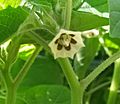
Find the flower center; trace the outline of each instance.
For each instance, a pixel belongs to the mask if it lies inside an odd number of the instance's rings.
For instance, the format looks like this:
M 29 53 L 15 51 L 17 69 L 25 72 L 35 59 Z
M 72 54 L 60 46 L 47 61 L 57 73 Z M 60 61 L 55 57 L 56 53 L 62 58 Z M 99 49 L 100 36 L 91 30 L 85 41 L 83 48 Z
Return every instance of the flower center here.
M 61 33 L 60 39 L 59 37 L 58 44 L 59 44 L 66 47 L 69 46 L 71 40 L 71 36 L 70 36 L 67 34 L 63 33 L 62 35 Z
M 61 38 L 58 38 L 55 42 L 55 44 L 58 44 L 57 47 L 58 50 L 60 50 L 64 47 L 68 52 L 71 48 L 71 47 L 70 43 L 75 44 L 78 42 L 76 41 L 72 38 L 72 37 L 76 36 L 74 34 L 70 34 L 62 33 L 60 37 Z

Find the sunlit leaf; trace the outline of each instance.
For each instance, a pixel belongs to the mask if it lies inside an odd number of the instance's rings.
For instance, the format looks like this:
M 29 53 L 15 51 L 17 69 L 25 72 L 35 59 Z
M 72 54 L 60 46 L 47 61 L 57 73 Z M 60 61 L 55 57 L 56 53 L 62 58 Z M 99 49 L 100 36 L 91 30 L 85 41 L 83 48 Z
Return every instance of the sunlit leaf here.
M 23 23 L 27 16 L 27 13 L 24 11 L 26 10 L 24 10 L 20 7 L 16 8 L 8 7 L 9 8 L 0 11 L 0 43 L 11 37 L 18 29 L 21 24 Z
M 22 0 L 0 0 L 0 4 L 3 5 L 3 8 L 7 7 L 8 5 L 14 7 L 15 7 L 19 6 Z

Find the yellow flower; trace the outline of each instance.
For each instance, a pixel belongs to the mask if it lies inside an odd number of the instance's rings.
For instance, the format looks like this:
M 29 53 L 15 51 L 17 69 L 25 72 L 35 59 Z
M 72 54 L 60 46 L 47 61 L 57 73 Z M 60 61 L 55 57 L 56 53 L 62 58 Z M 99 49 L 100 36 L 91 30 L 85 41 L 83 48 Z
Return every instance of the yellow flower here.
M 73 58 L 75 54 L 79 51 L 80 48 L 85 46 L 82 39 L 81 34 L 81 32 L 68 31 L 68 30 L 61 29 L 57 35 L 55 37 L 49 44 L 49 48 L 50 47 L 55 59 L 61 57 L 61 58 L 65 58 L 68 57 Z

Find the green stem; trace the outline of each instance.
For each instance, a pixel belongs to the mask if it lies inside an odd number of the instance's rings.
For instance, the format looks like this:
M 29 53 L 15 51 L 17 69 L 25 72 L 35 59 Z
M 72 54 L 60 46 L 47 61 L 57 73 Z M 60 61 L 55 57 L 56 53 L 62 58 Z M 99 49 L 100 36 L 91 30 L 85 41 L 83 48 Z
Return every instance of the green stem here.
M 110 88 L 109 96 L 108 99 L 107 104 L 116 104 L 117 94 L 118 88 L 119 90 L 120 80 L 120 59 L 119 59 L 115 61 L 115 66 L 113 75 L 112 82 Z
M 35 59 L 39 53 L 41 48 L 39 47 L 41 46 L 37 46 L 34 52 L 31 56 L 26 62 L 23 67 L 20 71 L 16 77 L 14 81 L 15 86 L 18 87 L 19 85 L 22 81 L 28 72 Z
M 0 72 L 1 76 L 2 79 L 5 85 L 7 92 L 5 103 L 6 104 L 15 104 L 16 98 L 15 100 L 16 94 L 16 90 L 13 85 L 13 83 L 8 72 L 5 71 L 7 70 L 3 71 Z
M 80 98 L 81 97 L 83 96 L 80 96 L 84 94 L 81 92 L 83 92 L 82 88 L 83 89 L 82 85 L 81 87 L 79 81 L 78 82 L 78 78 L 73 70 L 73 69 L 69 61 L 69 59 L 65 58 L 67 59 L 59 58 L 57 60 L 61 66 L 62 69 L 69 84 L 71 89 L 71 104 L 80 104 L 80 102 L 82 102 Z
M 67 0 L 66 3 L 67 1 L 66 5 L 65 18 L 65 24 L 64 28 L 69 30 L 71 21 L 72 8 L 72 0 Z
M 81 86 L 78 80 L 78 78 L 73 69 L 70 63 L 68 58 L 58 58 L 57 60 L 61 66 L 62 69 L 68 82 L 71 89 L 71 104 L 82 104 L 82 100 L 84 92 L 84 88 L 83 85 L 85 84 L 81 84 Z M 72 0 L 67 0 L 66 3 L 66 10 L 65 14 L 66 12 L 65 17 L 65 24 L 64 28 L 69 30 L 70 26 L 71 19 L 72 7 Z
M 66 58 L 62 59 L 64 58 L 58 58 L 57 60 L 61 66 L 61 68 L 62 68 L 68 82 L 70 86 L 70 88 L 74 89 L 73 88 L 75 87 L 75 89 L 78 85 L 79 87 L 79 84 L 77 76 L 74 72 L 72 67 L 69 61 L 70 60 Z
M 27 61 L 17 76 L 14 82 L 12 79 L 9 71 L 10 70 L 10 66 L 12 65 L 6 64 L 5 69 L 1 71 L 2 76 L 5 84 L 6 85 L 7 93 L 7 97 L 5 103 L 6 104 L 15 104 L 16 100 L 16 94 L 17 88 L 18 88 L 20 83 L 23 79 L 27 73 L 30 67 L 33 63 L 41 48 L 39 47 L 41 46 L 37 47 L 36 48 L 36 49 L 32 55 Z
M 85 84 L 85 87 L 87 87 L 98 75 L 108 67 L 108 66 L 119 58 L 120 58 L 120 51 L 118 51 L 118 52 L 111 56 L 101 64 L 95 69 L 94 70 L 93 72 L 92 72 L 84 79 L 83 80 Z
M 77 88 L 76 88 L 72 90 L 71 91 L 71 104 L 83 104 L 83 101 L 84 89 L 80 87 L 79 87 Z
M 32 55 L 26 62 L 22 69 L 21 70 L 18 74 L 13 83 L 10 84 L 12 85 L 7 86 L 7 99 L 6 104 L 15 104 L 16 98 L 16 93 L 17 89 L 25 76 L 29 70 L 31 65 L 32 65 L 41 48 L 39 47 L 41 46 L 37 47 L 36 48 L 36 49 Z
M 99 90 L 104 87 L 109 85 L 110 83 L 110 81 L 103 83 L 100 85 L 96 87 L 91 89 L 90 91 L 85 94 L 86 96 L 91 95 L 97 91 L 98 90 Z
M 12 40 L 10 44 L 7 48 L 8 55 L 7 56 L 7 60 L 5 62 L 5 66 L 3 70 L 1 70 L 2 78 L 4 82 L 7 92 L 5 104 L 15 104 L 16 98 L 15 100 L 16 94 L 16 89 L 13 84 L 13 79 L 10 72 L 11 71 L 11 67 L 17 56 L 17 54 L 19 50 L 20 45 L 19 44 L 19 39 L 16 39 L 16 41 L 13 37 Z M 13 49 L 14 46 L 14 51 Z
M 7 86 L 7 94 L 6 103 L 4 104 L 15 104 L 16 100 L 16 89 L 14 85 L 14 84 L 9 85 L 11 86 Z
M 33 31 L 31 31 L 32 35 L 27 34 L 29 35 L 28 36 L 32 39 L 36 41 L 36 43 L 44 47 L 44 49 L 48 51 L 49 52 L 51 52 L 47 42 L 42 38 L 39 36 L 41 35 L 39 35 Z

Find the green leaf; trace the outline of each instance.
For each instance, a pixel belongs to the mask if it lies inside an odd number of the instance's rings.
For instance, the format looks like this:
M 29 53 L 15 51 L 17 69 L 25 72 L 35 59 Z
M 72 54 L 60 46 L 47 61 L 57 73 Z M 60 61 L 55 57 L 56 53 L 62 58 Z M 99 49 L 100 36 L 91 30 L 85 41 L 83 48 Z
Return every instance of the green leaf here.
M 53 33 L 57 33 L 56 32 L 59 28 L 59 27 L 53 15 L 54 15 L 54 11 L 53 13 L 52 8 L 42 6 L 38 6 L 39 9 L 38 10 L 39 12 L 43 12 L 41 13 L 36 12 L 40 18 L 40 22 L 41 20 L 43 25 L 42 24 L 43 29 L 45 26 L 45 28 Z
M 82 79 L 85 77 L 87 70 L 89 66 L 93 60 L 95 56 L 97 51 L 98 51 L 99 45 L 99 43 L 98 38 L 89 38 L 91 39 L 86 39 L 85 42 L 85 47 L 80 50 L 81 51 L 77 53 L 75 58 L 74 65 L 75 70 L 81 80 Z
M 25 60 L 23 60 L 19 58 L 18 58 L 14 64 L 13 65 L 11 69 L 11 74 L 14 79 L 15 77 L 23 66 L 25 62 Z
M 50 86 L 41 85 L 41 86 L 34 87 L 28 90 L 25 94 L 25 99 L 28 103 L 29 104 L 70 104 L 70 92 L 66 87 L 60 86 L 50 85 L 52 86 L 48 85 Z
M 4 99 L 0 98 L 0 104 L 5 104 L 5 103 Z
M 66 0 L 27 0 L 30 2 L 38 4 L 46 5 L 51 6 L 49 5 L 53 6 L 53 9 L 56 5 L 57 4 L 59 3 L 61 6 L 65 6 L 65 4 Z M 73 8 L 76 8 L 81 4 L 83 0 L 73 0 Z
M 30 87 L 42 84 L 61 84 L 63 83 L 63 79 L 61 71 L 60 73 L 61 70 L 59 66 L 52 57 L 40 56 L 39 55 L 31 67 L 28 73 L 24 79 L 24 80 L 21 85 L 21 88 L 30 88 Z M 23 66 L 23 62 L 21 63 Z M 17 70 L 17 66 L 16 69 L 13 70 Z M 22 65 L 19 65 L 19 62 L 18 65 L 20 66 Z
M 15 34 L 15 33 L 18 29 L 21 24 L 23 23 L 27 16 L 27 13 L 25 12 L 26 11 L 21 8 L 22 7 L 15 8 L 9 7 L 1 11 L 0 12 L 0 43 L 5 41 L 5 40 L 9 38 L 14 34 Z
M 107 88 L 102 88 L 104 89 L 101 89 L 97 91 L 93 94 L 91 96 L 90 100 L 91 104 L 106 104 L 105 100 L 105 96 L 106 92 L 105 92 Z
M 74 9 L 78 9 L 81 5 L 83 1 L 84 0 L 73 0 L 73 7 Z
M 113 38 L 109 37 L 109 34 L 105 34 L 103 38 L 104 38 L 105 44 L 105 48 L 106 46 L 111 54 L 112 54 L 116 52 L 120 49 L 120 38 Z
M 95 28 L 106 25 L 110 24 L 109 23 L 109 19 L 107 18 L 101 17 L 97 15 L 91 13 L 85 12 L 73 11 L 72 15 L 71 26 L 71 30 L 82 31 L 83 31 Z
M 109 0 L 110 8 L 110 36 L 116 38 L 114 37 L 119 38 L 120 38 L 120 0 L 115 0 L 117 1 L 111 0 Z
M 21 46 L 19 50 L 19 57 L 24 60 L 27 60 L 29 56 L 30 57 L 32 55 L 35 49 L 35 46 L 31 44 L 25 44 L 21 45 Z M 42 51 L 42 46 L 41 49 Z
M 18 97 L 17 100 L 16 99 L 16 104 L 28 104 L 22 99 L 18 99 L 19 98 L 21 97 Z M 5 98 L 0 98 L 0 104 L 5 104 Z M 2 97 L 2 96 L 1 95 L 1 97 Z
M 3 5 L 5 6 L 3 7 L 7 7 L 8 5 L 14 7 L 15 7 L 19 6 L 22 0 L 0 0 L 0 3 Z
M 108 0 L 85 0 L 85 2 L 86 2 L 96 9 L 101 12 L 108 12 Z
M 51 6 L 51 4 L 57 2 L 54 0 L 28 0 L 28 2 L 31 2 L 33 4 L 38 4 L 36 5 L 40 4 L 44 5 Z

